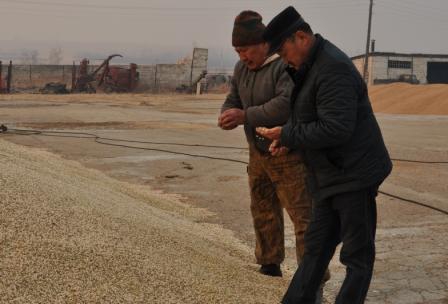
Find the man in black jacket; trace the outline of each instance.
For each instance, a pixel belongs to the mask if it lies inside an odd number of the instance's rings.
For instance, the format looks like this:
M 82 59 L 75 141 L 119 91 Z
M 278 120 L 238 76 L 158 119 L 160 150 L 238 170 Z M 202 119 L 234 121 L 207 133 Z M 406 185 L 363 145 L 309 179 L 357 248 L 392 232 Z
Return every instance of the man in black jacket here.
M 309 170 L 307 183 L 313 198 L 313 213 L 311 222 L 305 235 L 305 255 L 283 299 L 283 303 L 314 303 L 315 296 L 326 269 L 339 243 L 343 244 L 340 255 L 340 260 L 347 268 L 346 276 L 335 303 L 353 304 L 364 303 L 371 280 L 375 256 L 376 208 L 375 198 L 379 186 L 390 173 L 392 169 L 392 164 L 370 104 L 366 85 L 350 59 L 342 51 L 319 35 L 314 35 L 310 27 L 293 7 L 288 7 L 273 19 L 267 27 L 264 36 L 269 43 L 271 53 L 277 52 L 291 66 L 287 69 L 296 85 L 291 98 L 292 115 L 286 125 L 270 129 L 258 128 L 258 133 L 272 140 L 270 151 L 275 154 L 282 147 L 301 150 Z

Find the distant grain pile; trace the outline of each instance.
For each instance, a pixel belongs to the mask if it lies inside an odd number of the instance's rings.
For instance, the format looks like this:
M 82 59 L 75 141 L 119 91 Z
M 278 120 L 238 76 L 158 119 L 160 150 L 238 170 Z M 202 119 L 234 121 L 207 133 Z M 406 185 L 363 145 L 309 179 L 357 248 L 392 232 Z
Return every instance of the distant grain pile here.
M 395 114 L 417 114 L 422 115 L 426 114 L 439 115 L 448 115 L 448 85 L 420 85 L 402 84 L 399 83 L 395 84 L 370 86 L 369 91 L 371 99 L 375 112 Z
M 25 148 L 0 140 L 0 303 L 209 303 L 278 303 L 288 281 L 280 279 L 268 278 L 257 274 L 255 265 L 250 264 L 251 254 L 230 233 L 215 226 L 200 223 L 207 215 L 205 211 L 194 209 L 141 188 L 115 181 L 96 171 L 89 170 L 74 162 L 64 160 L 47 152 Z

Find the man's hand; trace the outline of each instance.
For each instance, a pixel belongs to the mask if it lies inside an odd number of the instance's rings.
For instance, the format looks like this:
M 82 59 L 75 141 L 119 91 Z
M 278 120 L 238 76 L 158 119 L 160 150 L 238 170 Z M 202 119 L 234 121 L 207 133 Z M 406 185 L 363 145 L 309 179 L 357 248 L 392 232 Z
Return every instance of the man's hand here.
M 269 129 L 264 127 L 259 127 L 255 129 L 260 135 L 273 141 L 270 146 L 269 150 L 273 156 L 281 156 L 286 155 L 289 151 L 288 147 L 281 146 L 280 139 L 281 135 L 282 127 L 277 127 Z
M 225 111 L 219 116 L 218 121 L 218 126 L 224 130 L 231 130 L 237 127 L 237 126 L 245 123 L 245 114 L 244 110 L 233 108 L 234 109 L 229 109 Z
M 282 127 L 275 127 L 270 129 L 263 127 L 259 127 L 257 128 L 256 129 L 257 133 L 264 137 L 274 141 L 279 141 L 281 136 Z
M 281 146 L 280 141 L 276 140 L 274 140 L 271 144 L 269 148 L 271 155 L 276 157 L 285 155 L 289 153 L 289 149 L 287 147 Z

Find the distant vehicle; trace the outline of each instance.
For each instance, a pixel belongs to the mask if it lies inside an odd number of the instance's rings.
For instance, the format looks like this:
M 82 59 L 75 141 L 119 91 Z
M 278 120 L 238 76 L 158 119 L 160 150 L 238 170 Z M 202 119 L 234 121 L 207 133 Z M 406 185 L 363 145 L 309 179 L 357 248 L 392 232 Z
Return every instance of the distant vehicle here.
M 412 74 L 401 74 L 398 78 L 394 79 L 376 79 L 374 80 L 374 84 L 386 84 L 400 82 L 408 83 L 413 84 L 420 84 L 420 82 L 416 77 L 416 75 Z

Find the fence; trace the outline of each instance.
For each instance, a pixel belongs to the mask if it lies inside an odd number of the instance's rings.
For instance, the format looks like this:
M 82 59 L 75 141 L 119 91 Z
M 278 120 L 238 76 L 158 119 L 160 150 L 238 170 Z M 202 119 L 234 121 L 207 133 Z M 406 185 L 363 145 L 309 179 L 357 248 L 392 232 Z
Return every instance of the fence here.
M 190 63 L 176 64 L 138 65 L 139 81 L 136 91 L 145 92 L 145 91 L 156 92 L 173 91 L 179 88 L 191 87 L 200 77 L 202 72 L 207 69 L 208 53 L 208 49 L 194 48 L 192 59 Z M 72 83 L 72 77 L 73 65 L 16 65 L 12 62 L 12 67 L 9 74 L 4 63 L 0 70 L 0 90 L 5 91 L 8 75 L 11 75 L 11 92 L 30 91 L 36 91 L 51 82 L 65 83 L 70 90 Z M 99 66 L 89 65 L 89 71 L 92 71 Z M 78 64 L 74 68 L 79 69 Z M 129 67 L 123 65 L 116 66 Z

